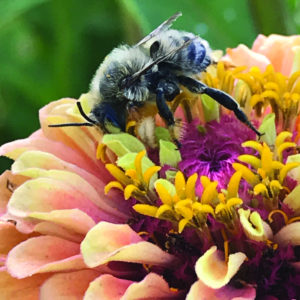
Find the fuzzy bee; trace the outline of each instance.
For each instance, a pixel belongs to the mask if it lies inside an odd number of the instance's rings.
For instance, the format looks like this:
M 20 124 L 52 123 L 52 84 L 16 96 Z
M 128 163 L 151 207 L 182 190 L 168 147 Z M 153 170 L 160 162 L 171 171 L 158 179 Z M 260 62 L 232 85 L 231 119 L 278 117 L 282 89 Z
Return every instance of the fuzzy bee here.
M 104 132 L 108 132 L 111 125 L 125 131 L 129 114 L 132 109 L 142 109 L 150 104 L 154 105 L 159 114 L 165 122 L 175 142 L 179 143 L 174 136 L 174 117 L 167 103 L 173 101 L 175 97 L 181 93 L 183 87 L 196 94 L 206 94 L 235 114 L 238 119 L 252 129 L 258 136 L 262 135 L 250 122 L 238 104 L 231 96 L 220 90 L 209 87 L 194 77 L 206 69 L 211 63 L 211 51 L 208 42 L 191 33 L 169 29 L 172 24 L 181 14 L 180 12 L 172 16 L 134 46 L 124 45 L 114 49 L 105 59 L 97 71 L 91 83 L 90 92 L 97 101 L 88 117 L 78 101 L 77 104 L 80 112 L 87 122 L 83 123 L 71 123 L 50 125 L 50 127 L 75 126 L 99 126 Z

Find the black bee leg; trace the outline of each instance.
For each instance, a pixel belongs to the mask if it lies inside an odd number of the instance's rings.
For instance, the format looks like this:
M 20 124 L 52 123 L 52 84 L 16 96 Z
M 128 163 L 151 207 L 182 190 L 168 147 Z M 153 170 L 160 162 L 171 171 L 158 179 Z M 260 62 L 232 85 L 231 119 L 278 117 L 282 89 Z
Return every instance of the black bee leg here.
M 176 139 L 174 131 L 175 122 L 173 114 L 170 109 L 166 103 L 166 101 L 164 93 L 162 88 L 158 88 L 157 90 L 156 99 L 156 103 L 158 110 L 159 114 L 163 119 L 165 121 L 169 131 L 172 139 L 179 149 L 181 146 L 180 142 Z
M 194 93 L 206 94 L 212 98 L 220 104 L 226 108 L 234 112 L 234 113 L 239 120 L 245 124 L 259 136 L 264 135 L 258 131 L 248 119 L 246 115 L 242 110 L 239 105 L 234 98 L 233 98 L 228 94 L 220 90 L 206 86 L 205 84 L 199 81 L 192 78 L 183 76 L 179 76 L 178 79 L 180 84 L 184 86 Z

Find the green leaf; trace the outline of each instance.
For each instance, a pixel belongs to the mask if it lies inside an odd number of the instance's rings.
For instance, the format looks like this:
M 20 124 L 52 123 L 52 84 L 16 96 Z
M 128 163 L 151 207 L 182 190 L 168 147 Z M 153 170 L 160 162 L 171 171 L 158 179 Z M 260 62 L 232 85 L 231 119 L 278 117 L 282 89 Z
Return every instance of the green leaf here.
M 264 133 L 264 134 L 261 138 L 261 140 L 265 142 L 270 146 L 271 146 L 275 144 L 276 134 L 275 118 L 275 114 L 273 113 L 266 115 L 262 123 L 259 128 L 259 132 Z
M 214 120 L 219 120 L 219 104 L 209 96 L 207 95 L 201 95 L 201 97 L 204 113 L 205 121 L 208 122 Z
M 174 185 L 172 183 L 165 179 L 159 179 L 154 182 L 154 186 L 156 187 L 156 184 L 159 183 L 164 186 L 171 196 L 174 196 L 176 194 L 176 190 Z
M 119 157 L 121 157 L 128 153 L 132 153 L 133 151 L 133 154 L 137 153 L 145 149 L 144 145 L 136 138 L 133 136 L 129 134 L 125 133 L 121 133 L 119 134 L 106 134 L 103 136 L 102 143 L 104 144 L 110 149 Z
M 167 141 L 171 141 L 171 137 L 169 132 L 166 128 L 162 127 L 156 127 L 155 130 L 155 134 L 157 141 L 163 140 Z
M 122 168 L 126 171 L 130 169 L 135 169 L 135 164 L 134 164 L 137 153 L 128 153 L 117 159 L 117 165 Z M 143 173 L 149 168 L 153 166 L 154 166 L 154 164 L 148 157 L 144 156 L 142 159 L 142 171 Z
M 178 150 L 176 145 L 168 141 L 160 140 L 160 147 L 159 154 L 160 164 L 163 165 L 169 165 L 173 167 L 177 167 L 178 162 L 182 161 L 181 160 L 181 156 L 179 150 Z

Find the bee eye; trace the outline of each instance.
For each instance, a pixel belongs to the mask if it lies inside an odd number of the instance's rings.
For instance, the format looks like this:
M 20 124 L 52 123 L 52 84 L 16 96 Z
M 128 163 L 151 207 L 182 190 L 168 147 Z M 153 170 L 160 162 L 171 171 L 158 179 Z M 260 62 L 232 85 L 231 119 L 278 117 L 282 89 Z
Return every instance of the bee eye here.
M 157 41 L 155 41 L 150 47 L 150 56 L 153 58 L 158 50 L 160 46 L 160 43 Z

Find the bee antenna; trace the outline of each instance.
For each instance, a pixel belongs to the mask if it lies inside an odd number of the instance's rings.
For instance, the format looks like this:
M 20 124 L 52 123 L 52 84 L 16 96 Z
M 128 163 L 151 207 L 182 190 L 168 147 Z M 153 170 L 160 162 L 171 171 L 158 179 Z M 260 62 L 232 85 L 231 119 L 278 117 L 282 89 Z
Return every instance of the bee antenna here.
M 86 115 L 86 114 L 83 110 L 82 105 L 81 107 L 81 103 L 82 102 L 78 101 L 76 103 L 80 113 L 83 118 L 90 123 L 91 123 L 95 125 L 96 125 L 96 122 Z
M 51 124 L 47 126 L 49 127 L 72 127 L 87 126 L 91 127 L 95 125 L 90 123 L 89 123 L 85 122 L 87 123 L 69 123 L 55 124 Z

